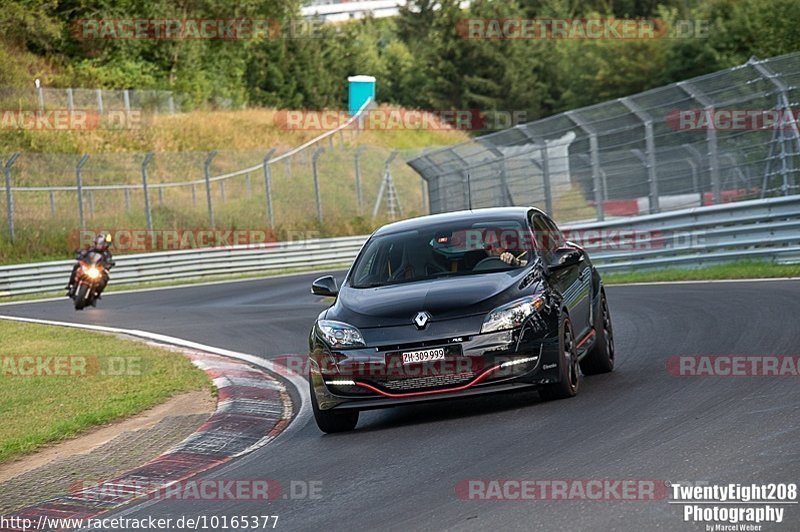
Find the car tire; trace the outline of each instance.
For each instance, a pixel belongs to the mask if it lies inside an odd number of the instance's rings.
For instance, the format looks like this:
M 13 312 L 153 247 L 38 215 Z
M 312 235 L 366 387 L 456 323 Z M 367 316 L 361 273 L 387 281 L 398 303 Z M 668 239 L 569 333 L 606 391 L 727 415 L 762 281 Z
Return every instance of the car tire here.
M 606 373 L 613 371 L 614 367 L 614 358 L 615 354 L 614 347 L 613 329 L 605 292 L 601 292 L 601 296 L 599 304 L 599 310 L 596 315 L 594 328 L 595 332 L 595 342 L 591 349 L 583 359 L 580 364 L 582 372 L 586 375 L 592 375 Z
M 571 323 L 568 317 L 563 316 L 559 327 L 560 339 L 560 345 L 559 368 L 560 380 L 556 383 L 542 385 L 538 387 L 538 393 L 543 400 L 548 401 L 573 397 L 577 395 L 580 383 L 580 367 L 577 358 L 577 349 Z
M 359 417 L 359 410 L 336 411 L 330 410 L 321 410 L 318 404 L 316 394 L 313 388 L 312 380 L 309 378 L 312 408 L 315 420 L 317 425 L 320 430 L 326 433 L 335 433 L 351 431 L 356 427 Z

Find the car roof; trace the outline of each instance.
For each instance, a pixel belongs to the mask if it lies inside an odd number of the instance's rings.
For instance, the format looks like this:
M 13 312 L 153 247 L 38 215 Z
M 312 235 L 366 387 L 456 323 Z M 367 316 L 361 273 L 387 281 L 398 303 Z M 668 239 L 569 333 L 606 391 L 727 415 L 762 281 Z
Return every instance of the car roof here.
M 467 220 L 474 222 L 500 220 L 515 220 L 525 223 L 530 212 L 532 211 L 543 214 L 540 210 L 532 207 L 497 207 L 457 211 L 423 216 L 408 219 L 388 224 L 381 227 L 373 234 L 378 235 L 390 234 L 397 232 L 427 228 L 438 225 Z

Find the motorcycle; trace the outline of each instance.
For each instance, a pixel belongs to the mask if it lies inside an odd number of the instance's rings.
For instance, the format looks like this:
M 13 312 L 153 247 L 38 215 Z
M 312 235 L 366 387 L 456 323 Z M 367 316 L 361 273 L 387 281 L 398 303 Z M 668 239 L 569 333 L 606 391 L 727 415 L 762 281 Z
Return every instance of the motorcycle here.
M 108 280 L 108 273 L 104 263 L 104 258 L 102 254 L 98 252 L 90 252 L 84 257 L 78 259 L 79 266 L 76 272 L 74 282 L 76 283 L 73 297 L 75 310 L 81 310 L 87 306 L 96 306 L 97 299 L 100 295 L 101 286 L 103 286 L 103 279 Z

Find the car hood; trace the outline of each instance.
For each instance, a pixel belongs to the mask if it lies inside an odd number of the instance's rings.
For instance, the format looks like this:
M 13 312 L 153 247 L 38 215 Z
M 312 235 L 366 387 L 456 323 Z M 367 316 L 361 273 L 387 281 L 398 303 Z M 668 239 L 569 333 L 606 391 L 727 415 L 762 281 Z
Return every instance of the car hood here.
M 360 328 L 383 327 L 410 324 L 413 317 L 420 311 L 430 312 L 432 322 L 447 320 L 487 313 L 495 307 L 521 296 L 520 283 L 527 273 L 527 269 L 466 276 L 457 276 L 425 281 L 402 283 L 373 288 L 355 288 L 344 285 L 333 307 L 328 312 L 325 318 L 343 321 Z

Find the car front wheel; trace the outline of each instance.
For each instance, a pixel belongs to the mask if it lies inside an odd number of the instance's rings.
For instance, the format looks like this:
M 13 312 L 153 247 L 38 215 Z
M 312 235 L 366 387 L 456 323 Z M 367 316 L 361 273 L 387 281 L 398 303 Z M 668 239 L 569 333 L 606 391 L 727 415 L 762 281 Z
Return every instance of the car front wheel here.
M 356 427 L 359 417 L 359 412 L 356 410 L 337 411 L 331 410 L 321 410 L 319 407 L 311 378 L 309 376 L 310 392 L 313 413 L 317 425 L 319 429 L 326 433 L 334 433 L 350 431 Z
M 539 394 L 542 399 L 547 401 L 573 397 L 577 394 L 580 382 L 580 367 L 578 362 L 577 351 L 570 320 L 566 316 L 561 319 L 560 330 L 561 339 L 560 344 L 560 356 L 559 363 L 560 381 L 556 383 L 541 385 L 538 389 Z
M 592 375 L 610 372 L 614 369 L 614 361 L 615 351 L 612 322 L 605 293 L 601 291 L 601 297 L 599 305 L 599 311 L 595 318 L 594 328 L 596 335 L 595 342 L 591 349 L 581 362 L 581 370 L 586 375 Z

